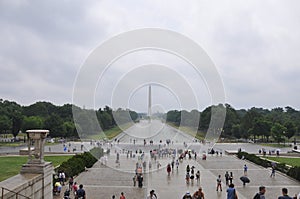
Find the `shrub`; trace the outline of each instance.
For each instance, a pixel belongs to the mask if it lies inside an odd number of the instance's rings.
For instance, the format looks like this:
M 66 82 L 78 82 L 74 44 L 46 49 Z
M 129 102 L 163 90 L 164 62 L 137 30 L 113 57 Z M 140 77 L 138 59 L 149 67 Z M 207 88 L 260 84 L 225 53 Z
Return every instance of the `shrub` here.
M 285 163 L 278 163 L 275 169 L 283 173 L 284 173 L 293 178 L 300 181 L 300 167 L 293 167 L 291 168 L 287 167 Z M 262 159 L 253 154 L 249 154 L 245 152 L 239 152 L 237 155 L 238 158 L 241 159 L 243 157 L 248 160 L 254 163 L 262 166 L 266 168 L 269 167 L 271 167 L 271 162 L 267 160 Z
M 287 175 L 299 181 L 300 181 L 300 167 L 296 167 L 298 166 L 290 168 L 288 172 L 287 171 Z
M 78 154 L 69 159 L 61 164 L 57 169 L 56 167 L 56 172 L 63 171 L 65 172 L 66 177 L 74 176 L 77 175 L 85 170 L 85 167 L 89 168 L 92 167 L 103 154 L 103 149 L 101 148 L 94 148 L 89 152 L 85 152 L 82 154 Z

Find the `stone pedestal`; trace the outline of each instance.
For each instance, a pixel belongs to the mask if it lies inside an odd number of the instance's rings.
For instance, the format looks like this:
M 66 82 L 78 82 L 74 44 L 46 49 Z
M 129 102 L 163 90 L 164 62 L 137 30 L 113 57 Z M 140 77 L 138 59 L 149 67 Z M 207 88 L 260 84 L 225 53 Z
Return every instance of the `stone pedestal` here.
M 41 180 L 35 185 L 42 191 L 38 194 L 40 198 L 52 198 L 52 182 L 53 170 L 54 170 L 51 162 L 45 162 L 44 159 L 44 149 L 45 139 L 47 135 L 50 132 L 47 130 L 28 130 L 26 132 L 28 136 L 28 162 L 22 166 L 20 173 L 21 175 L 34 174 L 40 174 L 41 176 Z M 33 151 L 31 145 L 34 144 L 34 149 Z

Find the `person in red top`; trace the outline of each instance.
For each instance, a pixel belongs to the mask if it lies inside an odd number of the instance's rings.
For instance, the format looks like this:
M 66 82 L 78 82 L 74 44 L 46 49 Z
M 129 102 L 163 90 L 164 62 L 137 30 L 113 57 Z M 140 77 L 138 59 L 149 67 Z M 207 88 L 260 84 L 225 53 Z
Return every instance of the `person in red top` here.
M 126 199 L 123 192 L 121 192 L 121 194 L 120 199 Z
M 73 186 L 72 184 L 72 189 L 75 196 L 77 193 L 78 187 L 77 182 L 74 182 Z

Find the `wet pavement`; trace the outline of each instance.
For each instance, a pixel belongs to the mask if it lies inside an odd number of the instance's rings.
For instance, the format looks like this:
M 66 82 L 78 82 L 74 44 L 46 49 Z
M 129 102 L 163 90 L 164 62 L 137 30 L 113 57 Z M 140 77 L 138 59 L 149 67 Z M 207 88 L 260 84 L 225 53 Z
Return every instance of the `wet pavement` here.
M 141 129 L 134 127 L 129 128 L 134 131 L 125 133 L 119 136 L 119 143 L 115 142 L 112 146 L 111 153 L 107 158 L 107 162 L 104 166 L 99 162 L 86 172 L 79 175 L 76 179 L 77 182 L 84 184 L 86 190 L 89 198 L 110 198 L 114 194 L 118 198 L 121 192 L 125 193 L 126 198 L 137 198 L 141 199 L 146 197 L 150 190 L 154 189 L 159 198 L 181 198 L 186 191 L 195 192 L 201 185 L 207 199 L 220 198 L 226 198 L 225 171 L 233 172 L 234 182 L 239 198 L 244 199 L 254 198 L 253 197 L 261 184 L 267 187 L 266 198 L 277 198 L 281 193 L 281 188 L 287 187 L 291 196 L 300 191 L 300 183 L 280 173 L 276 173 L 275 178 L 270 178 L 271 170 L 263 168 L 246 161 L 237 159 L 235 156 L 224 155 L 214 156 L 208 155 L 206 161 L 199 158 L 208 147 L 200 143 L 195 143 L 192 137 L 182 133 L 169 126 L 163 126 L 157 134 L 148 134 L 152 137 L 142 136 L 137 139 L 138 134 L 143 132 Z M 170 176 L 167 176 L 166 165 L 172 161 L 172 157 L 157 158 L 157 160 L 151 159 L 149 151 L 158 148 L 185 149 L 192 149 L 199 153 L 197 160 L 191 159 L 184 159 L 177 171 L 175 167 Z M 213 147 L 219 151 L 243 149 L 249 152 L 257 152 L 261 146 L 248 143 L 242 143 L 240 144 L 218 144 Z M 135 166 L 137 162 L 141 163 L 146 162 L 146 170 L 144 174 L 144 184 L 143 188 L 134 187 L 132 179 L 135 172 Z M 186 185 L 185 178 L 185 169 L 187 164 L 195 166 L 195 172 L 200 169 L 201 177 L 200 183 L 195 182 Z M 251 182 L 244 187 L 239 178 L 243 175 L 243 166 L 246 163 L 248 167 L 248 177 Z M 219 173 L 222 177 L 222 181 L 223 191 L 216 192 L 216 180 Z M 142 161 L 138 158 L 142 155 L 135 151 L 142 150 L 145 155 Z M 164 141 L 171 138 L 174 144 L 167 145 Z M 117 156 L 116 153 L 120 153 L 120 165 L 116 163 Z M 132 151 L 135 157 L 127 156 L 127 151 Z M 157 162 L 161 163 L 161 167 L 157 170 Z M 149 146 L 149 140 L 153 140 L 154 144 Z M 184 147 L 183 142 L 188 142 L 187 148 Z M 152 167 L 150 171 L 148 166 L 151 161 Z M 146 145 L 142 144 L 144 139 L 147 141 Z M 133 138 L 138 140 L 133 145 Z M 263 147 L 269 150 L 273 147 Z M 108 144 L 104 147 L 111 148 Z M 162 144 L 159 140 L 163 140 Z
M 77 176 L 75 180 L 79 184 L 83 184 L 89 199 L 109 199 L 114 194 L 118 199 L 123 191 L 127 199 L 141 199 L 146 198 L 150 190 L 154 189 L 159 198 L 165 199 L 170 198 L 181 198 L 186 191 L 194 192 L 201 186 L 207 199 L 222 198 L 226 198 L 226 188 L 224 175 L 226 171 L 233 172 L 235 186 L 240 199 L 252 199 L 261 184 L 267 187 L 266 198 L 277 198 L 281 193 L 281 188 L 287 187 L 291 196 L 300 191 L 300 183 L 280 173 L 276 173 L 275 178 L 270 178 L 271 170 L 263 168 L 246 161 L 237 159 L 235 156 L 225 155 L 225 150 L 237 150 L 240 148 L 251 153 L 257 153 L 260 148 L 264 148 L 271 151 L 273 147 L 263 147 L 255 144 L 247 143 L 233 143 L 227 144 L 222 143 L 214 145 L 214 149 L 223 152 L 222 156 L 215 156 L 208 155 L 206 161 L 199 158 L 207 149 L 213 147 L 209 144 L 205 145 L 194 141 L 193 137 L 185 134 L 172 127 L 161 124 L 157 121 L 150 126 L 133 126 L 117 137 L 118 142 L 107 143 L 101 146 L 106 149 L 110 149 L 111 153 L 107 157 L 107 161 L 104 165 L 99 161 L 91 168 Z M 191 159 L 185 159 L 180 164 L 178 170 L 174 169 L 169 177 L 166 170 L 166 165 L 172 161 L 171 157 L 157 158 L 157 160 L 151 159 L 149 151 L 162 148 L 180 149 L 190 149 L 195 151 L 199 154 L 197 160 Z M 143 161 L 146 161 L 146 170 L 144 174 L 143 188 L 134 187 L 132 179 L 135 173 L 135 166 L 137 162 L 142 163 L 140 159 L 141 154 L 135 153 L 140 150 L 145 153 Z M 187 185 L 185 181 L 185 170 L 187 163 L 191 166 L 195 166 L 195 172 L 200 169 L 201 177 L 200 183 L 194 182 Z M 91 144 L 90 142 L 71 142 L 70 149 L 75 148 L 77 152 L 81 152 L 81 145 L 84 144 L 82 152 L 89 150 L 95 146 L 95 142 Z M 69 153 L 64 151 L 63 144 L 59 144 L 44 147 L 46 152 L 59 153 Z M 248 164 L 248 176 L 251 182 L 244 187 L 242 183 L 239 179 L 243 174 L 243 164 Z M 216 192 L 216 180 L 219 173 L 222 177 L 222 181 L 223 191 Z M 116 164 L 117 153 L 120 153 L 120 164 Z M 286 153 L 291 148 L 283 148 L 280 153 Z M 127 151 L 132 151 L 135 157 L 127 156 Z M 170 139 L 171 143 L 167 146 L 166 139 Z M 157 169 L 157 162 L 161 163 L 161 167 Z M 153 164 L 149 172 L 149 162 Z M 153 140 L 153 145 L 149 145 L 150 140 Z M 144 138 L 147 142 L 144 146 Z M 183 142 L 188 144 L 184 147 Z M 69 142 L 65 145 L 69 146 Z

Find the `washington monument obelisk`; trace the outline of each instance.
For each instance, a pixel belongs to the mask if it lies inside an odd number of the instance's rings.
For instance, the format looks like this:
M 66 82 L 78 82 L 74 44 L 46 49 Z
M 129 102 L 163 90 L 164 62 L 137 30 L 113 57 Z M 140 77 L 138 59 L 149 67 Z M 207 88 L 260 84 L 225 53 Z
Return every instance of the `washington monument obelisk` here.
M 151 121 L 152 110 L 151 112 L 151 109 L 152 104 L 151 99 L 151 85 L 149 85 L 148 96 L 148 116 Z

